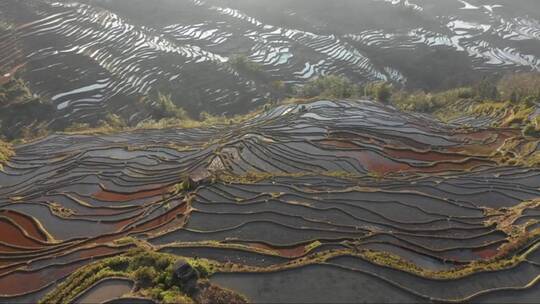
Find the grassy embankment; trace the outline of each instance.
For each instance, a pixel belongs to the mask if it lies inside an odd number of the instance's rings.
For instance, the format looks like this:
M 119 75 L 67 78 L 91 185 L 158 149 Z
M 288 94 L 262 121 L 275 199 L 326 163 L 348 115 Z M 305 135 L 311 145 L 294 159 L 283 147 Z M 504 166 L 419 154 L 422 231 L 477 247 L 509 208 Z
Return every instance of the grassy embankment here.
M 121 277 L 130 279 L 135 282 L 134 292 L 125 296 L 137 296 L 152 299 L 160 303 L 169 303 L 173 304 L 190 303 L 246 303 L 247 301 L 244 297 L 234 292 L 209 283 L 207 278 L 219 264 L 215 262 L 204 259 L 183 258 L 168 254 L 155 252 L 139 244 L 139 246 L 122 255 L 104 259 L 81 268 L 71 275 L 43 298 L 39 303 L 69 303 L 80 294 L 99 281 L 106 278 Z M 199 278 L 194 286 L 188 286 L 174 275 L 175 265 L 180 259 L 189 263 L 198 274 Z M 137 242 L 129 237 L 123 242 Z

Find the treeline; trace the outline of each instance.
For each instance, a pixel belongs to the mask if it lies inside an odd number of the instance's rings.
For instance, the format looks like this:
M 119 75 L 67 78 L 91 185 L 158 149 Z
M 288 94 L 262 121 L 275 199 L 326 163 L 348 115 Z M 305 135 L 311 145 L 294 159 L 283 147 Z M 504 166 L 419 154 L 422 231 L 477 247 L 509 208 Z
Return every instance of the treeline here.
M 485 78 L 478 82 L 471 85 L 438 92 L 428 92 L 420 90 L 411 91 L 398 88 L 387 82 L 375 82 L 362 85 L 358 85 L 351 82 L 346 78 L 333 75 L 316 78 L 301 86 L 296 87 L 294 95 L 287 102 L 300 102 L 318 98 L 352 99 L 366 98 L 393 105 L 403 110 L 408 111 L 436 114 L 439 119 L 446 120 L 466 114 L 491 115 L 501 115 L 508 112 L 507 120 L 501 121 L 501 126 L 518 126 L 523 128 L 524 136 L 540 136 L 540 120 L 538 116 L 532 117 L 536 107 L 536 103 L 540 103 L 540 73 L 519 73 L 507 75 L 497 80 Z
M 344 99 L 370 99 L 394 105 L 402 110 L 434 114 L 442 120 L 446 120 L 468 114 L 483 115 L 501 115 L 509 112 L 508 118 L 498 126 L 514 126 L 523 128 L 524 136 L 540 136 L 540 118 L 532 117 L 536 102 L 540 101 L 540 73 L 522 73 L 509 75 L 497 80 L 487 78 L 468 86 L 437 92 L 429 92 L 418 90 L 412 91 L 399 88 L 385 82 L 374 82 L 363 85 L 353 83 L 344 77 L 332 75 L 315 78 L 302 85 L 287 88 L 286 97 L 273 103 L 300 103 L 321 98 Z M 100 120 L 91 125 L 87 123 L 76 123 L 55 131 L 86 133 L 107 133 L 145 128 L 189 128 L 237 123 L 245 120 L 268 108 L 269 105 L 250 113 L 233 117 L 218 116 L 203 112 L 196 117 L 192 117 L 172 99 L 171 95 L 155 92 L 134 101 L 134 105 L 140 112 L 147 113 L 150 118 L 136 124 L 130 124 L 123 118 L 113 113 L 103 113 Z M 0 86 L 0 137 L 8 140 L 21 139 L 29 140 L 46 135 L 51 131 L 39 121 L 46 121 L 45 117 L 52 117 L 54 107 L 31 93 L 25 82 L 19 79 L 14 79 L 7 84 Z M 241 57 L 235 58 L 230 64 L 257 72 L 258 68 Z M 18 126 L 15 131 L 7 126 Z
M 124 131 L 130 131 L 138 129 L 155 129 L 178 128 L 195 128 L 234 124 L 244 121 L 254 116 L 262 110 L 256 111 L 243 115 L 238 115 L 230 117 L 213 115 L 207 112 L 201 112 L 197 118 L 192 117 L 181 107 L 175 104 L 170 95 L 166 94 L 159 93 L 143 97 L 134 102 L 136 106 L 149 113 L 152 118 L 144 120 L 136 124 L 132 125 L 117 114 L 107 113 L 104 118 L 98 121 L 96 125 L 92 126 L 87 123 L 75 123 L 62 130 L 67 133 L 89 134 L 100 133 L 112 133 Z
M 453 102 L 463 99 L 469 99 L 476 102 L 483 102 L 487 101 L 494 102 L 509 102 L 514 105 L 523 104 L 530 105 L 540 100 L 540 74 L 536 73 L 525 73 L 508 75 L 499 80 L 493 80 L 486 78 L 468 87 L 463 87 L 435 93 L 420 91 L 408 92 L 398 91 L 393 94 L 392 101 L 405 109 L 422 112 L 434 112 L 437 108 L 446 106 L 449 102 Z
M 315 78 L 303 85 L 294 88 L 294 97 L 309 98 L 319 97 L 334 98 L 350 98 L 369 97 L 382 102 L 391 102 L 404 107 L 408 110 L 424 112 L 431 112 L 438 107 L 459 99 L 472 99 L 478 102 L 487 100 L 494 101 L 509 101 L 515 104 L 522 103 L 532 103 L 540 99 L 540 73 L 522 73 L 508 75 L 498 80 L 494 80 L 486 78 L 472 85 L 438 92 L 428 92 L 421 90 L 407 90 L 395 88 L 390 82 L 374 82 L 363 85 L 358 85 L 351 82 L 345 77 L 332 75 Z

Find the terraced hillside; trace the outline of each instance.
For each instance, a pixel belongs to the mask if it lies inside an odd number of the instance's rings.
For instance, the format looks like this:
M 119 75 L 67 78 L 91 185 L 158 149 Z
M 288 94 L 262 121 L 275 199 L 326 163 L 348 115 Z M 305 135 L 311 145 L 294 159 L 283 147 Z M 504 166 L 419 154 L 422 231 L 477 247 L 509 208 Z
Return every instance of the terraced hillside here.
M 159 92 L 172 95 L 177 104 L 195 116 L 204 111 L 214 114 L 244 113 L 288 94 L 291 84 L 301 84 L 315 76 L 334 74 L 346 76 L 354 82 L 386 81 L 411 88 L 434 89 L 459 86 L 487 75 L 504 71 L 539 71 L 540 9 L 537 1 L 529 0 L 440 0 L 345 0 L 341 1 L 309 0 L 290 1 L 212 0 L 113 0 L 60 1 L 38 0 L 4 0 L 0 5 L 0 71 L 7 76 L 18 72 L 37 96 L 49 103 L 51 114 L 37 119 L 46 126 L 59 130 L 75 122 L 95 123 L 109 112 L 118 114 L 132 124 L 154 117 L 151 110 L 135 102 L 139 98 Z
M 195 267 L 208 286 L 220 286 L 241 293 L 251 302 L 441 302 L 471 301 L 481 303 L 508 302 L 536 302 L 540 295 L 537 283 L 540 276 L 540 168 L 508 164 L 507 157 L 535 158 L 540 155 L 539 140 L 522 136 L 517 128 L 466 127 L 459 122 L 444 124 L 425 115 L 405 113 L 373 101 L 320 101 L 307 104 L 277 106 L 241 123 L 193 129 L 142 130 L 115 134 L 78 135 L 59 134 L 18 146 L 0 174 L 0 292 L 3 303 L 34 302 L 40 299 L 79 303 L 109 301 L 113 303 L 167 301 L 168 292 L 145 291 L 145 276 L 132 264 L 139 259 L 147 272 L 168 264 L 181 257 Z M 186 291 L 186 285 L 179 285 L 193 300 L 203 303 L 201 293 Z M 137 258 L 141 250 L 153 258 Z M 521 144 L 508 145 L 510 140 Z

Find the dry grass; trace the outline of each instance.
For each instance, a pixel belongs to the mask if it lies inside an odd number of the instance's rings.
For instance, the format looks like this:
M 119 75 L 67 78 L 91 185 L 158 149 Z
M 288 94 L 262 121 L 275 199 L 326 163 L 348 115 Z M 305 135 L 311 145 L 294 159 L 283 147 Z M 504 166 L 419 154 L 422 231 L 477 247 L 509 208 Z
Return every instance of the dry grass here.
M 239 124 L 249 120 L 253 118 L 262 112 L 262 110 L 257 110 L 244 115 L 237 115 L 232 117 L 220 116 L 216 116 L 206 113 L 201 113 L 201 119 L 199 120 L 188 118 L 181 119 L 177 118 L 165 118 L 158 120 L 150 120 L 144 121 L 135 126 L 128 126 L 121 124 L 112 124 L 107 121 L 102 122 L 101 126 L 95 127 L 91 127 L 87 124 L 76 124 L 67 128 L 61 133 L 71 135 L 84 135 L 107 134 L 111 134 L 123 132 L 129 132 L 139 130 L 151 130 L 174 129 L 182 129 L 205 128 L 224 126 Z
M 0 170 L 3 170 L 3 164 L 5 164 L 9 159 L 9 158 L 15 154 L 12 148 L 12 145 L 8 143 L 7 143 L 0 139 Z

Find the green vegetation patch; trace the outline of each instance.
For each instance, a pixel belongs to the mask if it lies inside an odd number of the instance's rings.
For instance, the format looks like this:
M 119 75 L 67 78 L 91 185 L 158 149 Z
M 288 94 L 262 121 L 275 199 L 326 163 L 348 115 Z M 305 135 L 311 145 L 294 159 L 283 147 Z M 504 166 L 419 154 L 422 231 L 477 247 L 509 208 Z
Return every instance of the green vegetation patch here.
M 41 137 L 48 134 L 46 123 L 51 118 L 54 108 L 50 102 L 42 100 L 39 96 L 32 93 L 27 83 L 18 77 L 13 77 L 8 81 L 0 85 L 0 136 L 9 140 L 22 139 L 30 140 Z
M 451 111 L 449 112 L 449 108 L 459 101 L 464 100 L 470 100 L 473 96 L 473 89 L 469 87 L 464 87 L 436 93 L 427 93 L 423 91 L 408 92 L 402 91 L 394 92 L 391 97 L 393 104 L 402 110 L 426 113 L 433 113 L 440 118 L 447 118 L 450 116 L 455 116 L 459 115 L 459 111 Z M 444 110 L 445 114 L 442 113 Z
M 539 138 L 540 136 L 540 116 L 535 116 L 537 117 L 532 118 L 525 126 L 523 129 L 523 134 L 524 136 L 535 137 Z
M 185 129 L 209 127 L 214 127 L 222 125 L 228 125 L 239 124 L 248 120 L 261 113 L 263 109 L 259 109 L 243 115 L 238 115 L 230 117 L 212 115 L 206 112 L 202 112 L 198 119 L 191 118 L 184 109 L 178 106 L 171 100 L 171 96 L 159 93 L 155 102 L 148 98 L 144 98 L 138 103 L 143 103 L 152 108 L 154 117 L 162 117 L 157 120 L 152 119 L 146 120 L 134 126 L 129 126 L 122 118 L 115 114 L 108 113 L 104 119 L 100 121 L 95 128 L 85 123 L 77 123 L 65 128 L 64 133 L 69 134 L 85 134 L 89 135 L 98 134 L 108 134 L 145 129 Z
M 20 103 L 24 103 L 34 98 L 26 82 L 19 78 L 14 78 L 6 83 L 0 86 L 0 105 L 4 106 L 8 104 Z
M 391 97 L 392 97 L 393 86 L 391 84 L 384 82 L 374 82 L 376 83 L 371 83 L 364 86 L 363 90 L 364 94 L 364 96 L 369 96 L 381 102 L 385 103 L 389 102 Z
M 12 148 L 11 144 L 7 143 L 0 139 L 0 170 L 3 170 L 3 164 L 4 164 L 8 161 L 10 157 L 14 155 L 14 152 Z
M 135 248 L 120 256 L 108 258 L 84 267 L 74 273 L 43 298 L 39 303 L 68 303 L 72 301 L 79 295 L 100 280 L 111 277 L 123 277 L 131 279 L 136 283 L 133 295 L 149 298 L 162 303 L 247 303 L 246 299 L 242 296 L 229 290 L 210 284 L 206 279 L 220 267 L 219 263 L 204 259 L 183 258 L 168 254 L 155 252 L 149 249 Z M 196 279 L 188 281 L 181 279 L 176 274 L 178 262 L 182 263 L 187 262 L 196 274 Z
M 152 109 L 153 115 L 154 117 L 165 118 L 174 118 L 178 119 L 185 120 L 189 119 L 187 112 L 182 108 L 176 105 L 172 99 L 171 95 L 166 95 L 158 92 L 157 97 L 153 98 L 146 96 L 138 100 L 139 104 L 143 105 Z
M 228 61 L 228 64 L 240 70 L 244 70 L 254 72 L 261 72 L 263 69 L 262 65 L 251 60 L 246 56 L 241 54 L 237 54 L 230 57 Z
M 402 90 L 393 92 L 391 97 L 392 103 L 402 110 L 427 113 L 432 114 L 444 122 L 451 119 L 466 115 L 492 117 L 494 121 L 493 127 L 509 127 L 521 129 L 523 137 L 540 137 L 540 117 L 532 115 L 537 111 L 535 102 L 540 102 L 540 73 L 519 73 L 505 76 L 499 80 L 485 79 L 468 87 L 458 88 L 440 92 L 426 92 L 422 91 L 408 92 Z
M 358 96 L 359 87 L 350 82 L 347 78 L 334 75 L 332 75 L 314 78 L 302 86 L 295 87 L 295 97 L 304 98 L 312 98 L 316 97 L 321 98 L 349 98 Z
M 498 82 L 497 89 L 501 99 L 508 100 L 514 103 L 540 101 L 540 75 L 537 73 L 519 73 L 517 74 L 510 74 L 505 76 Z

